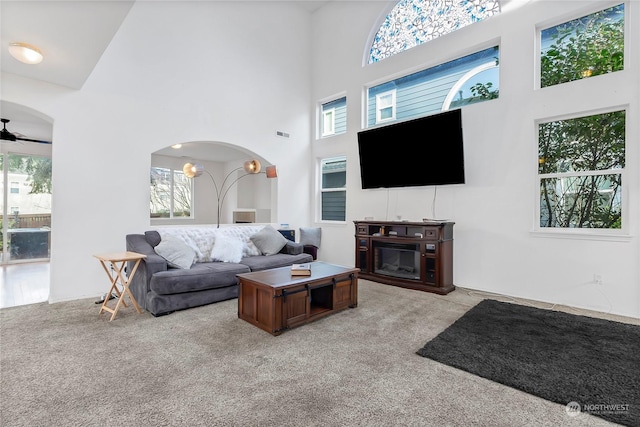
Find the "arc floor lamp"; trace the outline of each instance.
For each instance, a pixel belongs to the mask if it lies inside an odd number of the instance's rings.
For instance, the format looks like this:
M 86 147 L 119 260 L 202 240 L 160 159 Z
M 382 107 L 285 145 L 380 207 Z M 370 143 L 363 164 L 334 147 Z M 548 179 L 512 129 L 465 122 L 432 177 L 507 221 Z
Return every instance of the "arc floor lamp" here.
M 267 178 L 277 178 L 277 170 L 275 165 L 266 166 L 265 171 L 261 171 L 261 163 L 255 159 L 244 162 L 243 166 L 234 169 L 225 176 L 221 186 L 218 186 L 212 174 L 204 169 L 202 165 L 195 163 L 186 163 L 183 167 L 183 173 L 189 178 L 195 178 L 200 176 L 204 173 L 210 177 L 213 183 L 216 192 L 217 204 L 217 227 L 220 228 L 220 219 L 224 201 L 231 187 L 241 179 L 247 176 L 255 174 L 264 173 Z M 245 173 L 228 182 L 232 175 L 243 169 Z

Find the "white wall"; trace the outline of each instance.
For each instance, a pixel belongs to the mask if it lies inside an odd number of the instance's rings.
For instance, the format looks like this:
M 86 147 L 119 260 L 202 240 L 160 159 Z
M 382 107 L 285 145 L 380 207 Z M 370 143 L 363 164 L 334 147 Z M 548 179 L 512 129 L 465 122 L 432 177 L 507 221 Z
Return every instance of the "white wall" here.
M 535 26 L 560 16 L 570 19 L 596 2 L 537 1 L 370 66 L 362 67 L 368 39 L 386 12 L 387 1 L 331 2 L 311 16 L 290 2 L 137 2 L 83 89 L 78 91 L 2 74 L 2 99 L 32 108 L 53 118 L 53 201 L 51 302 L 94 296 L 104 293 L 108 284 L 93 254 L 124 250 L 124 234 L 141 232 L 150 227 L 148 208 L 148 175 L 151 153 L 178 142 L 215 141 L 239 145 L 278 165 L 277 223 L 288 223 L 293 227 L 311 224 L 317 207 L 313 177 L 318 156 L 348 155 L 348 208 L 346 224 L 323 224 L 321 258 L 348 266 L 354 263 L 353 220 L 366 217 L 419 219 L 432 215 L 455 220 L 454 281 L 460 286 L 640 317 L 640 245 L 638 240 L 639 196 L 638 148 L 640 4 L 635 0 L 628 3 L 628 27 L 625 71 L 543 90 L 535 89 Z M 501 48 L 500 99 L 464 108 L 464 126 L 467 185 L 438 188 L 436 206 L 432 205 L 434 189 L 360 190 L 356 136 L 361 127 L 361 103 L 364 86 L 452 59 L 498 42 Z M 531 232 L 535 224 L 536 176 L 535 119 L 622 105 L 628 106 L 627 171 L 626 179 L 629 238 L 611 241 L 540 237 Z M 310 121 L 319 100 L 345 92 L 348 99 L 348 133 L 320 142 L 311 141 Z M 603 276 L 603 286 L 591 283 L 594 272 Z M 276 129 L 291 134 L 289 140 L 274 136 Z M 300 195 L 310 194 L 311 204 Z
M 348 155 L 346 224 L 323 224 L 322 259 L 334 262 L 354 264 L 354 220 L 369 216 L 393 221 L 400 214 L 403 219 L 420 220 L 425 217 L 445 218 L 454 221 L 454 281 L 458 286 L 625 315 L 640 317 L 640 246 L 638 238 L 640 212 L 639 157 L 640 27 L 640 1 L 627 2 L 627 33 L 624 71 L 543 89 L 536 89 L 536 25 L 548 26 L 572 19 L 616 3 L 586 1 L 558 2 L 553 1 L 513 2 L 522 5 L 497 16 L 371 65 L 363 66 L 372 33 L 376 31 L 391 3 L 372 2 L 333 2 L 313 15 L 313 73 L 312 110 L 317 102 L 338 93 L 346 93 L 348 106 L 348 133 L 312 143 L 311 168 L 315 167 L 316 158 L 341 154 Z M 500 45 L 500 99 L 464 107 L 463 118 L 465 145 L 466 184 L 438 187 L 434 205 L 434 187 L 381 190 L 361 190 L 360 183 L 356 134 L 362 127 L 364 87 L 440 63 L 496 44 Z M 534 232 L 537 197 L 537 171 L 536 120 L 587 111 L 627 106 L 627 163 L 625 180 L 628 235 L 617 239 L 603 239 L 550 236 Z M 394 153 L 390 146 L 389 161 L 406 161 L 410 153 Z M 594 273 L 602 277 L 602 286 L 593 282 Z
M 7 74 L 2 75 L 2 98 L 46 114 L 53 119 L 53 210 L 50 302 L 97 296 L 107 291 L 108 281 L 93 254 L 125 250 L 125 234 L 142 232 L 150 228 L 148 190 L 151 153 L 173 144 L 194 141 L 217 141 L 241 146 L 278 165 L 278 190 L 282 195 L 299 194 L 310 186 L 305 164 L 309 156 L 310 49 L 308 13 L 290 2 L 137 2 L 82 90 L 76 91 Z M 277 211 L 284 214 L 288 223 L 306 223 L 310 207 L 289 197 L 278 196 Z M 276 129 L 291 134 L 289 140 L 275 137 Z

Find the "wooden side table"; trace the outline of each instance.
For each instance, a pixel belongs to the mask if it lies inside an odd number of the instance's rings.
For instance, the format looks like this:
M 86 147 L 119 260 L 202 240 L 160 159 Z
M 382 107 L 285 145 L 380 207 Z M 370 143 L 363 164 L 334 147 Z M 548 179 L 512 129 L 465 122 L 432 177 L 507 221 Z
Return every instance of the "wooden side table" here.
M 127 306 L 124 300 L 124 296 L 128 295 L 131 302 L 139 314 L 141 314 L 141 310 L 129 288 L 129 284 L 135 274 L 140 262 L 146 255 L 141 254 L 134 252 L 127 251 L 122 252 L 94 255 L 100 262 L 104 270 L 109 277 L 111 286 L 101 306 L 99 314 L 105 311 L 112 313 L 110 321 L 114 319 L 121 305 Z M 125 264 L 130 261 L 135 261 L 133 268 L 126 278 L 123 274 Z M 113 292 L 115 292 L 117 301 L 115 308 L 112 309 L 107 305 Z M 123 292 L 118 291 L 117 285 L 118 281 L 123 285 Z M 112 275 L 110 271 L 110 266 L 116 274 Z

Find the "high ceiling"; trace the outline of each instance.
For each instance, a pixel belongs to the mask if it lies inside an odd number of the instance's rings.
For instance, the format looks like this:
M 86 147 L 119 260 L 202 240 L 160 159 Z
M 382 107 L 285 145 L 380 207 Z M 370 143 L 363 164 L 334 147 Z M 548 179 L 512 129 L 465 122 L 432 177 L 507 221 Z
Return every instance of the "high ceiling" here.
M 0 5 L 0 21 L 1 33 L 0 64 L 2 73 L 8 73 L 43 81 L 75 89 L 80 89 L 89 76 L 135 2 L 134 0 L 91 1 L 87 0 L 69 0 L 65 1 L 51 0 L 28 1 L 24 0 L 11 1 L 1 0 Z M 47 120 L 13 104 L 0 101 L 0 117 L 10 119 L 7 129 L 35 139 L 51 139 L 51 124 Z M 23 64 L 9 55 L 8 48 L 10 42 L 22 42 L 31 44 L 40 48 L 46 58 L 40 64 L 34 65 Z M 302 0 L 295 3 L 312 13 L 329 1 L 306 1 Z

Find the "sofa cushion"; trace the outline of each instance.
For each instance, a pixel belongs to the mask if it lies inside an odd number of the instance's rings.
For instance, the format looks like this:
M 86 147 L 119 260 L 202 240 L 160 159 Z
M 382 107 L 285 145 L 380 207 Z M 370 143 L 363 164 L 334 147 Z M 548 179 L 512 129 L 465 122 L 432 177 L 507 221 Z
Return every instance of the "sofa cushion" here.
M 271 226 L 267 225 L 262 230 L 251 236 L 251 240 L 261 252 L 264 255 L 268 256 L 278 254 L 283 247 L 287 244 L 287 239 L 280 233 Z
M 270 256 L 258 256 L 246 257 L 242 259 L 241 263 L 249 267 L 253 271 L 259 271 L 274 268 L 288 266 L 294 263 L 303 263 L 312 262 L 313 260 L 312 256 L 308 254 L 291 255 L 278 253 Z
M 211 262 L 207 263 L 195 263 L 190 270 L 176 269 L 172 269 L 155 273 L 150 280 L 150 289 L 157 294 L 164 295 L 205 290 L 237 285 L 237 281 L 236 274 L 250 272 L 249 267 L 241 264 L 216 262 Z
M 303 253 L 303 245 L 300 244 L 292 241 L 288 241 L 286 245 L 281 249 L 280 253 L 292 255 L 297 255 Z
M 171 267 L 182 269 L 189 269 L 195 261 L 196 255 L 193 249 L 183 241 L 176 237 L 166 234 L 155 248 L 156 253 L 164 258 Z
M 211 254 L 212 260 L 216 261 L 238 263 L 242 260 L 243 254 L 244 243 L 239 239 L 228 236 L 222 234 L 218 234 L 215 239 L 214 245 Z
M 321 227 L 300 227 L 300 238 L 299 243 L 303 245 L 310 245 L 314 246 L 319 249 L 321 241 Z

